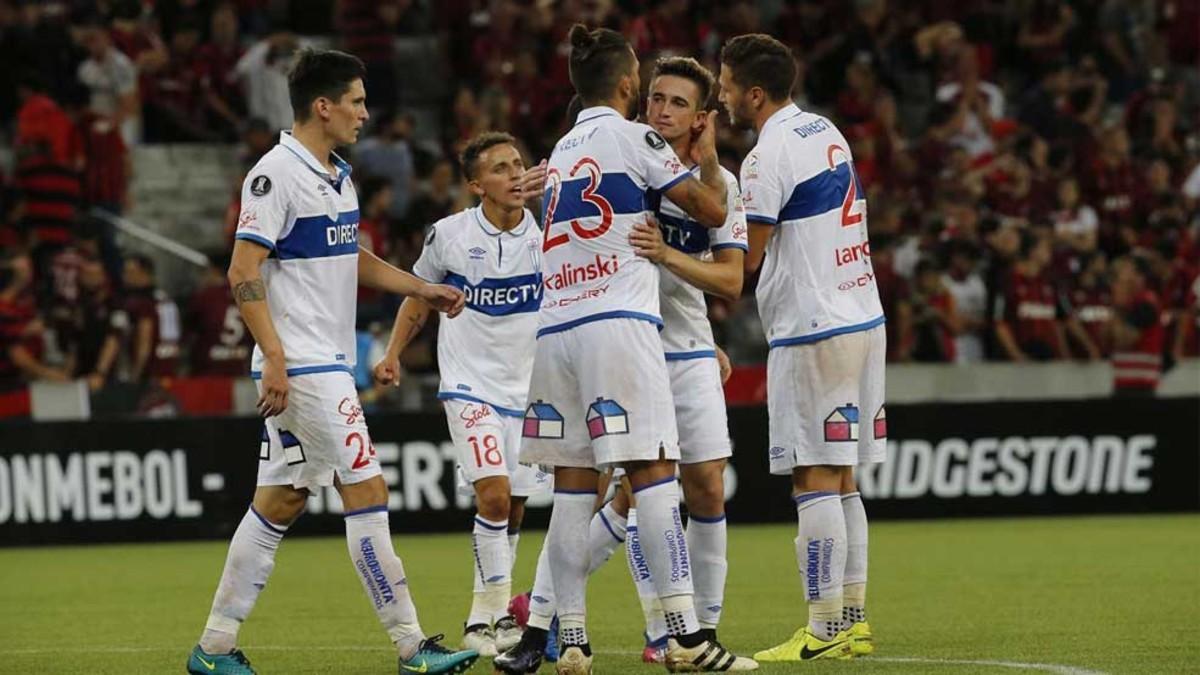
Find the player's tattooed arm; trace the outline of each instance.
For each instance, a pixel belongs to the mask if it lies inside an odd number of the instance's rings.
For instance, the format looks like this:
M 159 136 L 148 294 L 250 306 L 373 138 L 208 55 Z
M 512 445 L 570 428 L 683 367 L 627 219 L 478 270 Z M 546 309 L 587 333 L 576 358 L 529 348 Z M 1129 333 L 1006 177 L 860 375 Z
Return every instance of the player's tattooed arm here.
M 261 278 L 256 278 L 234 284 L 233 291 L 235 301 L 239 306 L 245 302 L 262 301 L 266 299 L 266 290 L 264 282 Z
M 399 384 L 401 369 L 399 360 L 401 355 L 414 338 L 421 332 L 432 309 L 427 303 L 417 297 L 407 297 L 403 302 L 397 314 L 384 356 L 375 364 L 372 370 L 374 378 L 379 384 L 388 385 Z

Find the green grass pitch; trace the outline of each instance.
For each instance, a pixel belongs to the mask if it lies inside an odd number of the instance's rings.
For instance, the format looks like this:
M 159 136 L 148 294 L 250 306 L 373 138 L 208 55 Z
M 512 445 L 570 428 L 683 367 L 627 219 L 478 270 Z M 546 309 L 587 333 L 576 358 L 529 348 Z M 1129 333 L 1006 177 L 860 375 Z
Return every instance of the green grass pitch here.
M 759 672 L 1021 672 L 1012 664 L 1042 664 L 1031 670 L 1079 675 L 1089 672 L 1200 673 L 1200 515 L 935 521 L 872 524 L 868 605 L 879 648 L 875 656 L 848 662 L 766 665 Z M 180 673 L 204 623 L 225 553 L 225 541 L 176 544 L 0 549 L 0 673 Z M 350 567 L 342 538 L 296 538 L 283 542 L 273 578 L 242 633 L 241 644 L 261 673 L 395 673 L 395 659 Z M 785 639 L 806 615 L 793 550 L 794 526 L 734 526 L 730 529 L 730 569 L 722 631 L 724 644 L 746 655 Z M 465 531 L 461 535 L 396 536 L 426 633 L 444 632 L 457 641 L 469 602 L 471 560 Z M 641 614 L 623 561 L 616 556 L 590 581 L 589 622 L 597 673 L 662 672 L 661 667 L 640 664 Z M 532 532 L 522 536 L 517 587 L 528 587 L 542 536 Z M 471 673 L 491 673 L 490 663 L 480 662 Z

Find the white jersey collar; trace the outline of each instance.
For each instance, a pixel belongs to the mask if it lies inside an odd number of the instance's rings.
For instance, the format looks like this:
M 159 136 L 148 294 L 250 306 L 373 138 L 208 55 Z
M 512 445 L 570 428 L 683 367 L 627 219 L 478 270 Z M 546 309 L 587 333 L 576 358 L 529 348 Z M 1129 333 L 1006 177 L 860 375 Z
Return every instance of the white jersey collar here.
M 343 180 L 351 173 L 352 169 L 350 165 L 335 153 L 331 153 L 331 160 L 337 171 L 337 175 L 331 175 L 307 148 L 292 135 L 290 131 L 285 130 L 280 133 L 280 144 L 289 150 L 311 170 L 339 188 Z
M 504 234 L 508 234 L 515 237 L 523 235 L 531 224 L 533 220 L 528 209 L 523 209 L 523 213 L 521 222 L 511 230 L 505 231 L 497 227 L 489 221 L 483 211 L 482 205 L 472 208 L 475 221 L 484 232 L 491 236 L 498 236 Z
M 582 109 L 576 117 L 576 121 L 574 126 L 603 117 L 615 116 L 621 119 L 625 119 L 617 110 L 609 106 L 596 106 Z
M 798 106 L 794 103 L 789 103 L 772 114 L 766 121 L 763 126 L 764 131 L 768 127 L 800 114 L 802 112 Z

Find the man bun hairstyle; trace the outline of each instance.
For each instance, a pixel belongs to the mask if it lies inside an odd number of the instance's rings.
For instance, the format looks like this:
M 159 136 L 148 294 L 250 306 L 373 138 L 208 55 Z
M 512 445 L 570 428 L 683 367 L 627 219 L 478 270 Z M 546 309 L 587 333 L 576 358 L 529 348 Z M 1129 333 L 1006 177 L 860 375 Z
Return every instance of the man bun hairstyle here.
M 569 77 L 576 91 L 586 105 L 593 105 L 608 98 L 614 93 L 620 78 L 630 72 L 634 59 L 632 48 L 626 39 L 618 32 L 602 28 L 591 30 L 581 24 L 574 24 L 568 33 L 571 49 L 569 60 Z
M 722 48 L 720 61 L 731 70 L 732 79 L 743 88 L 761 87 L 772 102 L 781 102 L 790 98 L 797 74 L 797 69 L 791 50 L 781 42 L 765 34 L 747 34 L 730 39 Z
M 358 57 L 337 50 L 316 50 L 307 48 L 300 51 L 288 75 L 289 94 L 294 116 L 297 121 L 304 122 L 311 116 L 311 104 L 321 96 L 336 102 L 348 91 L 354 80 L 365 80 L 366 67 Z
M 675 76 L 689 80 L 697 86 L 699 97 L 696 103 L 698 111 L 707 109 L 715 81 L 714 74 L 693 58 L 677 56 L 660 57 L 655 63 L 652 78 L 656 78 L 660 76 Z
M 489 131 L 477 135 L 469 141 L 461 153 L 459 159 L 464 177 L 468 180 L 474 180 L 476 176 L 480 155 L 496 145 L 509 144 L 516 146 L 516 139 L 511 135 L 505 132 Z

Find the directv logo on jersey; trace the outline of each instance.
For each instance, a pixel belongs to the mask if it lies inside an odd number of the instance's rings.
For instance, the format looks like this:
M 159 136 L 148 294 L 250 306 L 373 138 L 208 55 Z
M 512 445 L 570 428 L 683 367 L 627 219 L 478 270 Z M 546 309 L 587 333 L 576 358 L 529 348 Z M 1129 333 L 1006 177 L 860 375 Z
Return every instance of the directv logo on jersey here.
M 502 316 L 520 313 L 536 312 L 540 306 L 542 295 L 542 282 L 540 274 L 532 274 L 503 278 L 484 278 L 474 282 L 462 275 L 448 272 L 443 282 L 452 285 L 463 291 L 467 308 L 492 316 Z
M 594 280 L 613 275 L 619 270 L 618 256 L 613 255 L 606 259 L 597 254 L 592 262 L 582 266 L 578 266 L 568 262 L 564 263 L 558 271 L 548 277 L 545 282 L 546 287 L 555 290 L 561 290 L 576 284 Z
M 326 228 L 326 235 L 327 245 L 332 246 L 351 244 L 357 244 L 358 222 L 353 223 L 332 225 Z

